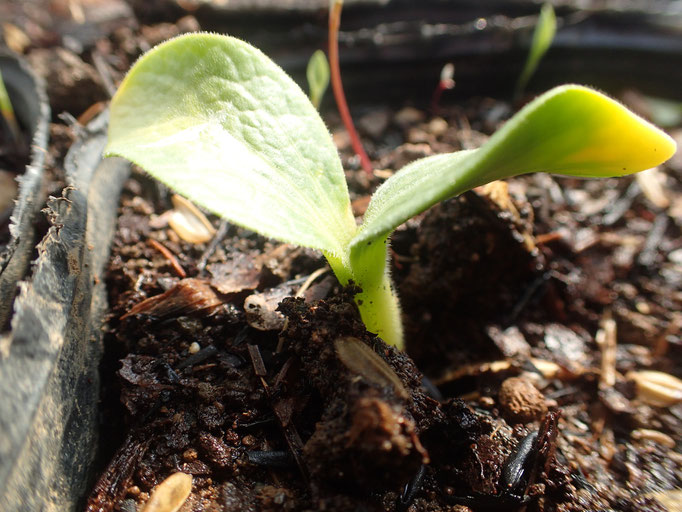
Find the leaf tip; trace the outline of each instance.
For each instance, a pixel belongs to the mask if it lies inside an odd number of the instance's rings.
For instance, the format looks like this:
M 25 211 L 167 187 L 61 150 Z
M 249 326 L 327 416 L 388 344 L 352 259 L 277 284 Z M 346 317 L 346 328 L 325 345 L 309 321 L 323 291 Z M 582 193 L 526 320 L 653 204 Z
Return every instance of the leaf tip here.
M 565 95 L 570 110 L 579 109 L 582 120 L 582 130 L 586 139 L 582 150 L 575 152 L 570 159 L 575 163 L 579 161 L 590 162 L 588 176 L 616 176 L 630 174 L 645 170 L 661 164 L 673 156 L 677 148 L 675 141 L 667 134 L 656 126 L 633 112 L 621 103 L 598 91 L 584 86 L 570 84 L 554 89 L 556 96 Z

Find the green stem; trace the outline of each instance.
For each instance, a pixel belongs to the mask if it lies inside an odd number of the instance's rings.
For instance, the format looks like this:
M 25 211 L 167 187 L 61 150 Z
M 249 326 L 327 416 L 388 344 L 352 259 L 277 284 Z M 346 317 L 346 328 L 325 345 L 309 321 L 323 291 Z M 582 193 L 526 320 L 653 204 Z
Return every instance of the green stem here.
M 404 345 L 401 312 L 398 298 L 394 291 L 387 262 L 388 246 L 387 237 L 380 239 L 376 239 L 359 247 L 354 247 L 348 255 L 340 256 L 324 253 L 336 276 L 343 285 L 348 284 L 351 280 L 363 290 L 355 298 L 363 321 L 368 331 L 376 334 L 387 343 L 402 349 Z
M 363 291 L 357 295 L 355 299 L 367 330 L 376 334 L 387 343 L 393 345 L 402 350 L 404 346 L 401 312 L 397 294 L 393 291 L 393 285 L 388 270 L 386 270 L 380 281 L 372 286 L 362 287 Z

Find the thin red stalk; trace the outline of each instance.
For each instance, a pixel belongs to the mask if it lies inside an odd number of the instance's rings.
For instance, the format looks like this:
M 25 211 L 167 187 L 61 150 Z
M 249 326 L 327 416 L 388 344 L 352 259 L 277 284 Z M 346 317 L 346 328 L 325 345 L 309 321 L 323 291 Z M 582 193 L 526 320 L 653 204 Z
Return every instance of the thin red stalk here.
M 360 159 L 362 167 L 367 174 L 372 174 L 372 164 L 363 147 L 352 120 L 346 100 L 341 80 L 338 51 L 338 34 L 343 3 L 343 0 L 336 0 L 330 8 L 329 23 L 329 59 L 332 88 L 336 103 L 344 125 L 349 134 L 353 148 Z
M 155 240 L 150 238 L 148 241 L 151 246 L 162 254 L 166 258 L 173 269 L 177 275 L 181 278 L 186 278 L 186 273 L 183 268 L 180 264 L 177 259 L 169 249 L 159 242 Z
M 432 96 L 431 103 L 431 111 L 433 115 L 439 115 L 439 105 L 440 99 L 445 88 L 442 81 L 440 81 L 434 91 Z

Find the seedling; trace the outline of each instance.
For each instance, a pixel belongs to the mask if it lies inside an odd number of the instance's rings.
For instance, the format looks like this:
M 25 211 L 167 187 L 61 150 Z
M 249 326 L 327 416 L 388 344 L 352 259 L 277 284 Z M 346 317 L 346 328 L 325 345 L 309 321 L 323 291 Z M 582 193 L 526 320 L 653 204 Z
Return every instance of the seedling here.
M 16 144 L 21 144 L 21 132 L 18 124 L 16 118 L 13 107 L 2 77 L 2 73 L 0 71 L 0 113 L 5 120 L 13 140 Z
M 537 24 L 534 31 L 528 56 L 521 74 L 516 85 L 516 97 L 520 96 L 537 67 L 540 61 L 551 45 L 555 36 L 557 23 L 554 9 L 550 3 L 545 3 L 541 8 Z
M 575 85 L 558 86 L 526 105 L 479 149 L 432 156 L 415 161 L 385 181 L 374 194 L 360 226 L 355 223 L 340 159 L 325 125 L 305 94 L 285 72 L 258 50 L 237 38 L 212 34 L 190 34 L 163 43 L 138 60 L 123 81 L 111 104 L 109 138 L 105 154 L 124 156 L 194 202 L 239 225 L 283 241 L 321 250 L 341 283 L 355 282 L 363 290 L 355 298 L 366 327 L 389 343 L 403 347 L 403 336 L 398 299 L 393 290 L 386 261 L 389 236 L 397 226 L 438 202 L 488 182 L 525 173 L 541 171 L 592 177 L 620 176 L 653 167 L 668 159 L 676 151 L 673 139 L 608 97 L 588 88 Z
M 324 52 L 320 50 L 316 50 L 311 57 L 308 63 L 306 72 L 309 89 L 310 99 L 315 108 L 319 110 L 322 98 L 329 84 L 330 71 L 328 62 Z
M 365 151 L 359 136 L 356 130 L 350 114 L 342 84 L 340 70 L 338 46 L 338 35 L 343 5 L 343 0 L 330 0 L 329 23 L 329 41 L 328 45 L 331 74 L 332 89 L 340 116 L 345 127 L 349 135 L 353 149 L 358 156 L 363 169 L 368 175 L 373 173 L 371 162 Z
M 434 115 L 438 115 L 439 109 L 439 104 L 442 94 L 445 90 L 449 90 L 455 88 L 454 73 L 455 69 L 453 63 L 446 63 L 443 67 L 440 74 L 440 78 L 437 86 L 432 95 L 431 104 L 431 110 Z

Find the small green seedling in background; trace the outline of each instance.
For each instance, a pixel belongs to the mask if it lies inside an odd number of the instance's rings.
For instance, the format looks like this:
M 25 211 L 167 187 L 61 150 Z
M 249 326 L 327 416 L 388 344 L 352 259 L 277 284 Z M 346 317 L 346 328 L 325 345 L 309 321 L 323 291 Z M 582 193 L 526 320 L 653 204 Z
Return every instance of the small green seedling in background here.
M 661 126 L 667 128 L 673 128 L 679 126 L 682 122 L 682 102 L 647 96 L 643 96 L 643 100 L 648 110 L 648 117 Z
M 9 129 L 14 142 L 20 145 L 21 141 L 21 132 L 18 124 L 16 118 L 13 107 L 2 77 L 2 73 L 0 71 L 0 113 L 5 120 Z
M 341 161 L 327 129 L 315 108 L 291 78 L 259 50 L 236 38 L 211 34 L 184 35 L 155 47 L 135 63 L 112 100 L 107 155 L 119 155 L 131 160 L 184 196 L 228 220 L 269 237 L 321 250 L 341 283 L 355 282 L 363 290 L 355 298 L 367 329 L 399 348 L 404 345 L 399 303 L 392 286 L 387 263 L 388 237 L 399 225 L 438 202 L 489 182 L 525 173 L 544 171 L 576 176 L 604 177 L 625 175 L 653 167 L 667 160 L 676 151 L 673 139 L 603 94 L 582 86 L 568 85 L 553 89 L 526 105 L 480 148 L 427 157 L 411 163 L 384 182 L 373 196 L 360 227 L 353 216 Z
M 550 3 L 545 3 L 541 8 L 537 24 L 533 34 L 530 50 L 524 67 L 516 85 L 516 97 L 520 96 L 534 72 L 535 72 L 540 61 L 551 45 L 555 35 L 557 23 L 554 9 Z
M 311 57 L 308 63 L 306 72 L 309 89 L 309 93 L 310 99 L 314 107 L 319 110 L 322 98 L 329 84 L 330 76 L 330 71 L 328 62 L 324 52 L 320 50 L 316 50 Z

